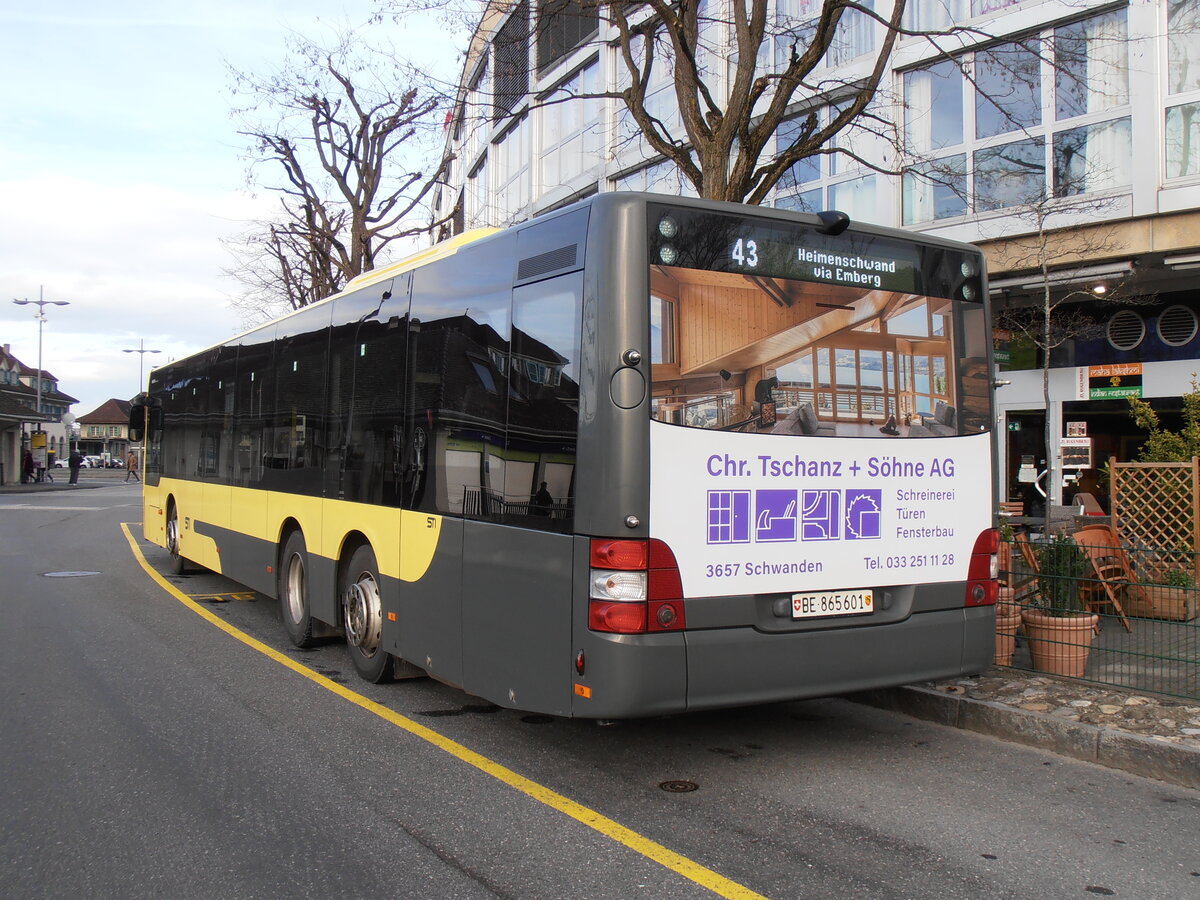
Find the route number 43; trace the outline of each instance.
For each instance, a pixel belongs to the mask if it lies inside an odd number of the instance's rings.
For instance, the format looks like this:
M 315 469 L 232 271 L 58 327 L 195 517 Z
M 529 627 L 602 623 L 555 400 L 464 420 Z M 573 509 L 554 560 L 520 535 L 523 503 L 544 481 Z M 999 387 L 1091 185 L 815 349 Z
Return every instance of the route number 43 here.
M 757 267 L 758 263 L 757 244 L 755 240 L 750 240 L 738 239 L 734 245 L 732 251 L 731 256 L 734 262 L 740 266 L 751 267 Z

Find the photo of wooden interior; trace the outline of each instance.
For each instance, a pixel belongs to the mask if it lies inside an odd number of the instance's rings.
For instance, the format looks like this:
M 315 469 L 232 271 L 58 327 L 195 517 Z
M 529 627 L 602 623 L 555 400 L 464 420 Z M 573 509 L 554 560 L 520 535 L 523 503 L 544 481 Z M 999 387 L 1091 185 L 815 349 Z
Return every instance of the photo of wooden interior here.
M 957 366 L 962 380 L 956 383 L 950 300 L 870 287 L 848 287 L 814 282 L 656 265 L 651 274 L 652 312 L 653 418 L 678 425 L 744 432 L 887 437 L 943 436 L 960 433 L 958 410 L 965 404 L 979 413 L 979 404 L 960 394 L 979 394 L 986 409 L 985 352 L 973 347 L 974 359 Z

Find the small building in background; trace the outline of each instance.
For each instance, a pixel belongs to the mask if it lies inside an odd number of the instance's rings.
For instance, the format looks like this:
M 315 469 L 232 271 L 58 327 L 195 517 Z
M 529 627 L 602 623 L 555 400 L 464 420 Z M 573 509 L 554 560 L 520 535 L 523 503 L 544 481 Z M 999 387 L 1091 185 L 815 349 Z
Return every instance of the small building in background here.
M 130 448 L 128 430 L 131 402 L 112 397 L 96 409 L 78 418 L 79 432 L 78 449 L 83 456 L 99 456 L 106 464 L 112 460 L 124 461 Z

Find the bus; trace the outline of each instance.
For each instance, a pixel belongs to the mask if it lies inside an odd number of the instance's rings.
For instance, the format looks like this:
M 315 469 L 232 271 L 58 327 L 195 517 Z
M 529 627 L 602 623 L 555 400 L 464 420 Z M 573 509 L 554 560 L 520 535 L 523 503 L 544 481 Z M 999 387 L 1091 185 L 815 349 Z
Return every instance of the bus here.
M 839 211 L 808 214 L 685 198 L 618 192 L 601 194 L 505 230 L 475 230 L 352 281 L 337 295 L 152 372 L 130 415 L 135 434 L 145 431 L 144 534 L 169 552 L 170 566 L 202 565 L 278 601 L 284 628 L 296 647 L 341 637 L 357 673 L 370 682 L 428 675 L 500 706 L 555 715 L 613 719 L 825 696 L 981 671 L 993 658 L 996 575 L 991 337 L 984 259 L 976 248 L 938 238 L 853 223 Z

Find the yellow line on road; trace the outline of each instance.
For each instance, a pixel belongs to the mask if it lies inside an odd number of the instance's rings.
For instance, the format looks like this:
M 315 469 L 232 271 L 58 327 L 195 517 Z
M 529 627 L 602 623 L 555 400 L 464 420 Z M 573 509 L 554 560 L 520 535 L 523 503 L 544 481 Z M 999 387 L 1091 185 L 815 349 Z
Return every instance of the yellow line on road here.
M 538 801 L 568 816 L 722 897 L 729 898 L 763 898 L 759 894 L 649 839 L 609 818 L 511 770 L 455 741 L 323 676 L 245 633 L 194 601 L 155 570 L 145 558 L 127 523 L 122 523 L 121 527 L 138 563 L 158 585 L 193 612 L 239 641 L 331 692 L 419 738 Z

